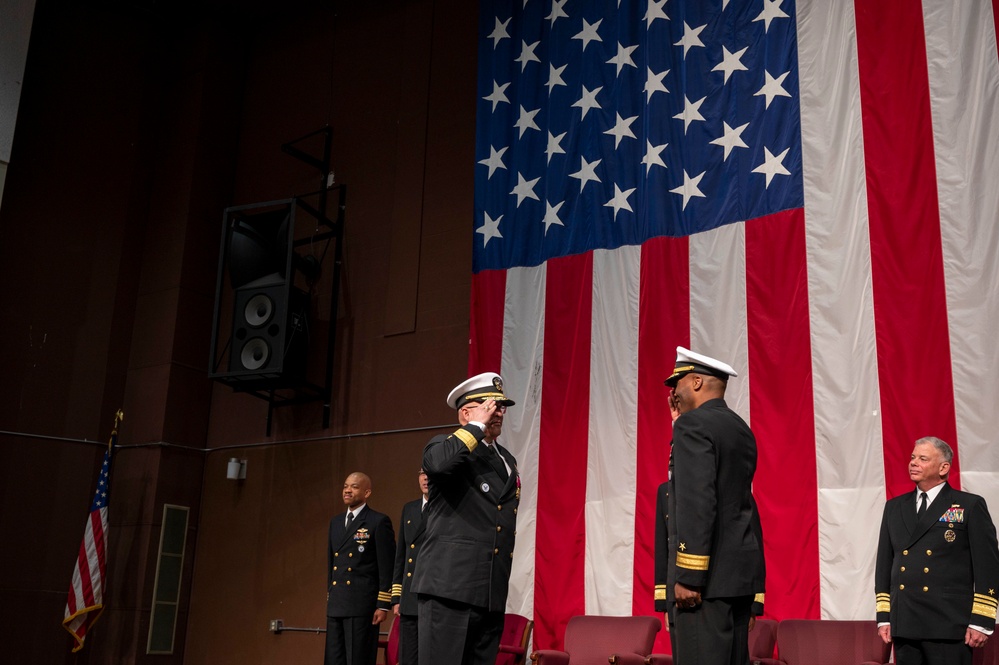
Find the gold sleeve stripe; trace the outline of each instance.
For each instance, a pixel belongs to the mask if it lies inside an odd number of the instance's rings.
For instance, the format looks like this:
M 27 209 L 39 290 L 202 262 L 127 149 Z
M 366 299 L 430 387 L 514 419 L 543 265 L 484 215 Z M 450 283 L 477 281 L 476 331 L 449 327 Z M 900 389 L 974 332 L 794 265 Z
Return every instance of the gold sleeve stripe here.
M 890 605 L 890 601 L 878 600 L 876 604 L 876 613 L 890 613 L 891 609 Z
M 402 589 L 402 585 L 400 584 L 393 584 L 391 590 L 392 595 L 395 596 L 401 595 Z
M 389 602 L 391 600 L 391 596 L 389 592 L 379 592 L 377 599 L 379 601 Z
M 989 618 L 989 619 L 996 620 L 997 616 L 997 609 L 995 605 L 988 605 L 978 602 L 977 598 L 972 607 L 972 612 L 973 614 Z
M 656 585 L 654 592 L 654 600 L 658 601 L 667 599 L 667 593 L 665 585 Z
M 994 607 L 999 606 L 999 599 L 993 598 L 989 596 L 982 594 L 975 593 L 974 596 L 974 602 L 979 603 L 990 605 Z
M 478 444 L 476 437 L 466 430 L 462 428 L 455 431 L 454 435 L 462 441 L 470 451 L 474 450 Z
M 677 555 L 676 565 L 679 567 L 692 570 L 707 571 L 709 567 L 710 556 L 689 554 L 678 552 Z
M 765 594 L 763 593 L 759 593 L 754 596 L 754 603 L 757 603 L 764 604 L 765 600 Z

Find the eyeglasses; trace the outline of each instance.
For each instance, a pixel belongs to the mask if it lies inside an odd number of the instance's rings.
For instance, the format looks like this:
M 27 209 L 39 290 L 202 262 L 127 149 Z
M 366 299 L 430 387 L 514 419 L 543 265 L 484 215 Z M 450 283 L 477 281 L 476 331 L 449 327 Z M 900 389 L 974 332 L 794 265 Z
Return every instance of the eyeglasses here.
M 498 403 L 495 404 L 496 411 L 503 413 L 507 412 L 508 406 Z M 470 402 L 466 404 L 461 408 L 466 408 L 470 409 L 483 403 L 481 402 Z

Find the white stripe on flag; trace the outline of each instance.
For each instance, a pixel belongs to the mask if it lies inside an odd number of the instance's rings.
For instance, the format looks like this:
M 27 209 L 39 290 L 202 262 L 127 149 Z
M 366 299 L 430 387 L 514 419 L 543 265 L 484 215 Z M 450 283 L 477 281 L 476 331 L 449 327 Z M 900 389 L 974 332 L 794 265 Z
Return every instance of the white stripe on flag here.
M 828 3 L 823 0 L 798 0 L 797 9 L 802 125 L 806 236 L 809 276 L 809 309 L 812 356 L 819 520 L 820 592 L 822 618 L 873 619 L 873 570 L 880 514 L 885 498 L 878 383 L 861 114 L 853 4 Z M 856 514 L 869 516 L 858 522 Z
M 518 268 L 507 271 L 501 373 L 509 390 L 523 398 L 505 414 L 502 441 L 517 458 L 522 490 L 517 519 L 517 536 L 510 582 L 507 611 L 530 617 L 534 617 L 534 596 L 537 510 L 539 480 L 538 465 L 543 352 L 546 272 L 545 266 L 531 268 Z
M 585 605 L 587 614 L 626 616 L 632 615 L 633 567 L 630 563 L 634 552 L 636 487 L 629 479 L 636 478 L 637 434 L 637 411 L 635 389 L 638 382 L 638 317 L 641 247 L 631 246 L 611 251 L 594 251 L 589 433 L 587 459 L 585 566 Z M 608 565 L 618 561 L 628 565 Z
M 947 441 L 958 450 L 962 488 L 984 496 L 994 513 L 999 505 L 999 463 L 994 442 L 999 426 L 999 383 L 999 347 L 994 343 L 999 321 L 999 237 L 999 191 L 994 182 L 999 169 L 999 67 L 992 5 L 988 2 L 965 3 L 924 3 L 924 23 L 927 43 L 939 207 L 949 319 L 950 347 L 955 379 L 954 386 L 958 441 Z
M 690 319 L 690 348 L 699 353 L 725 360 L 739 373 L 739 379 L 730 383 L 725 398 L 727 404 L 750 424 L 749 394 L 751 381 L 748 357 L 746 289 L 746 253 L 744 231 L 745 223 L 736 223 L 689 237 Z

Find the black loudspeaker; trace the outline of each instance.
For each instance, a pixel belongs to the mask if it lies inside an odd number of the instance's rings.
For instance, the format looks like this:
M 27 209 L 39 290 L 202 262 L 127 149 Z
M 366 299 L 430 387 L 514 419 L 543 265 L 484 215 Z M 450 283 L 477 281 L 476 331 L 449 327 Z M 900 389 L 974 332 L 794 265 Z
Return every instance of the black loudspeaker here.
M 234 385 L 241 384 L 247 389 L 272 388 L 295 385 L 304 380 L 308 348 L 309 331 L 308 326 L 309 298 L 308 293 L 282 282 L 275 283 L 252 284 L 236 289 L 234 293 L 233 323 L 227 382 Z

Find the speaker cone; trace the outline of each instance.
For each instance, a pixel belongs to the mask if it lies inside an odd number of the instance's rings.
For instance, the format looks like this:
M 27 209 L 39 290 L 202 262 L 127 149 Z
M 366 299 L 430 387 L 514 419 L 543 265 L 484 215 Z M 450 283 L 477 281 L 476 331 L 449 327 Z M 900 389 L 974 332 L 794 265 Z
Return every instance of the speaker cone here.
M 270 357 L 271 352 L 268 344 L 264 339 L 259 337 L 249 340 L 243 347 L 240 356 L 241 363 L 244 368 L 250 370 L 256 370 L 266 365 Z
M 275 308 L 273 300 L 265 294 L 257 294 L 248 301 L 244 309 L 244 318 L 249 325 L 253 327 L 259 327 L 265 324 L 273 317 Z

